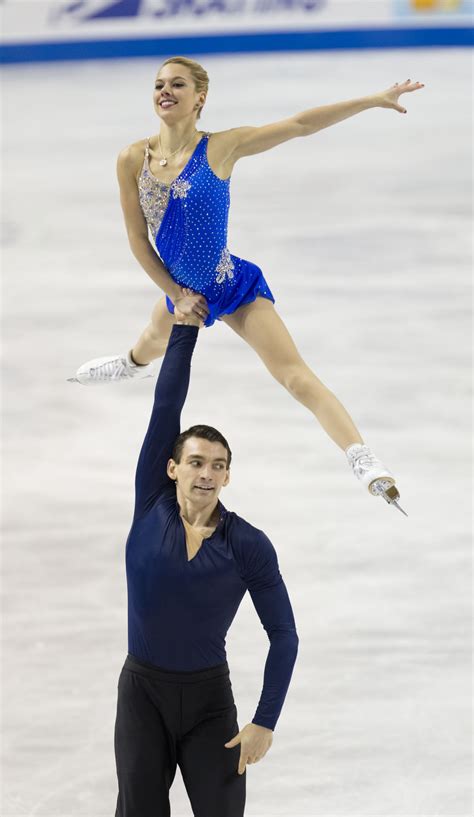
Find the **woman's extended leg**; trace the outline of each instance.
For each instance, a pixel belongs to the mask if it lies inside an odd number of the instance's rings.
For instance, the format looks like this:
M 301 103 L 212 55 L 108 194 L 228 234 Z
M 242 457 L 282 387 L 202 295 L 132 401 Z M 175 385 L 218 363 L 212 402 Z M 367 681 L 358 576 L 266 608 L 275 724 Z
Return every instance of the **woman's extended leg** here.
M 353 443 L 363 443 L 362 439 L 350 416 L 334 394 L 319 380 L 301 357 L 290 334 L 271 301 L 262 297 L 257 297 L 256 301 L 238 308 L 233 314 L 221 316 L 221 319 L 246 341 L 258 354 L 270 372 L 294 397 L 311 411 L 331 438 L 344 450 Z
M 162 297 L 155 305 L 152 312 L 150 322 L 141 335 L 137 342 L 131 350 L 132 358 L 137 364 L 142 365 L 149 363 L 155 359 L 163 356 L 166 350 L 174 320 L 173 316 L 168 310 L 166 304 L 166 298 Z

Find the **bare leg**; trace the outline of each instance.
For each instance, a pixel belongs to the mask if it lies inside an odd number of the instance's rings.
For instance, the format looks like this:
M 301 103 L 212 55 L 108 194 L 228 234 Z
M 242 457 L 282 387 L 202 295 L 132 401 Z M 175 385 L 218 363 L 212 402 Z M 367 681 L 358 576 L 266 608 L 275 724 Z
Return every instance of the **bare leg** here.
M 221 320 L 226 323 L 256 351 L 270 372 L 294 397 L 311 411 L 331 438 L 344 450 L 353 443 L 363 443 L 362 439 L 350 416 L 334 394 L 319 380 L 301 357 L 284 323 L 276 311 L 272 302 L 265 298 L 259 296 L 255 301 L 239 308 L 230 315 L 221 316 Z
M 155 305 L 153 309 L 150 322 L 131 351 L 133 359 L 137 364 L 145 364 L 150 362 L 155 359 L 163 356 L 166 350 L 169 338 L 174 321 L 173 317 L 169 312 L 166 306 L 166 298 L 162 297 Z

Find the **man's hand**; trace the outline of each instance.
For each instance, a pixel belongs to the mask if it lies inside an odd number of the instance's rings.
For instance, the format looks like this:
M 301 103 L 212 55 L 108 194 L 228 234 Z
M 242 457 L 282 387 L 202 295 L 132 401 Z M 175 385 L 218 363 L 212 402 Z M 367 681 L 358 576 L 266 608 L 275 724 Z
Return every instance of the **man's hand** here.
M 207 302 L 203 295 L 197 293 L 190 289 L 181 287 L 181 295 L 174 301 L 175 311 L 178 307 L 178 312 L 187 317 L 192 315 L 197 316 L 200 320 L 205 321 L 209 313 Z
M 204 326 L 203 322 L 195 313 L 186 314 L 182 313 L 175 305 L 174 313 L 175 323 L 180 324 L 196 326 L 200 329 Z
M 175 306 L 174 311 L 174 322 L 177 323 L 183 324 L 186 326 L 198 326 L 200 330 L 204 325 L 201 319 L 199 318 L 192 311 L 191 315 L 185 315 L 181 312 Z
M 238 769 L 238 774 L 243 774 L 247 764 L 255 763 L 262 759 L 272 744 L 273 740 L 273 730 L 251 723 L 245 726 L 232 740 L 225 744 L 226 749 L 234 747 L 240 743 L 241 745 L 240 759 Z
M 424 84 L 408 80 L 404 83 L 400 84 L 396 83 L 388 89 L 375 95 L 376 107 L 392 108 L 402 113 L 407 113 L 406 109 L 398 103 L 398 99 L 401 94 L 418 90 L 424 87 Z

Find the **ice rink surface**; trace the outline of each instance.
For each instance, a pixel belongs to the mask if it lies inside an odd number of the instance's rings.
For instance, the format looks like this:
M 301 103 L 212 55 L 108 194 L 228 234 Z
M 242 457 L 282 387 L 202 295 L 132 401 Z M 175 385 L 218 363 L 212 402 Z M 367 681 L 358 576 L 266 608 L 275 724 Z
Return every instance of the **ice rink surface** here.
M 301 645 L 291 685 L 268 755 L 247 769 L 247 817 L 467 817 L 471 814 L 470 765 L 469 333 L 471 180 L 471 54 L 464 49 L 416 50 L 196 57 L 209 70 L 210 90 L 199 128 L 211 132 L 241 125 L 261 125 L 322 104 L 368 95 L 410 78 L 427 84 L 422 91 L 402 97 L 409 114 L 375 108 L 313 135 L 238 162 L 232 176 L 229 250 L 260 265 L 277 299 L 277 307 L 307 362 L 345 405 L 369 445 L 396 475 L 408 518 L 366 492 L 351 474 L 344 456 L 310 414 L 273 380 L 254 353 L 223 323 L 199 333 L 183 427 L 202 421 L 221 429 L 233 449 L 232 481 L 221 496 L 225 505 L 267 532 L 275 545 L 296 618 Z M 118 677 L 127 651 L 124 547 L 132 515 L 134 469 L 151 408 L 155 379 L 92 389 L 65 382 L 83 361 L 128 350 L 144 327 L 160 293 L 130 253 L 120 207 L 114 166 L 119 149 L 158 130 L 150 96 L 159 59 L 7 67 L 3 88 L 5 215 L 3 258 L 4 424 L 3 666 L 4 772 L 3 817 L 113 817 L 117 792 L 113 740 Z M 241 728 L 252 719 L 260 696 L 268 641 L 247 594 L 228 636 L 228 657 Z M 192 816 L 179 769 L 171 793 L 172 817 Z

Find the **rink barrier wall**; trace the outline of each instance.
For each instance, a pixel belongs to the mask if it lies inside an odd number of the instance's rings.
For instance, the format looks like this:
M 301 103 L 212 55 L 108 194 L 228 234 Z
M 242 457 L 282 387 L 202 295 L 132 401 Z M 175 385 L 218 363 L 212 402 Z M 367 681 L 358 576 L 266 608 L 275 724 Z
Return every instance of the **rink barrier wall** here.
M 465 26 L 425 27 L 412 27 L 388 28 L 381 27 L 329 30 L 231 33 L 210 35 L 121 39 L 99 39 L 1 44 L 0 49 L 0 63 L 5 64 L 96 59 L 107 59 L 158 56 L 180 53 L 188 55 L 291 51 L 303 51 L 345 49 L 383 49 L 449 47 L 472 47 L 474 43 L 474 28 Z

